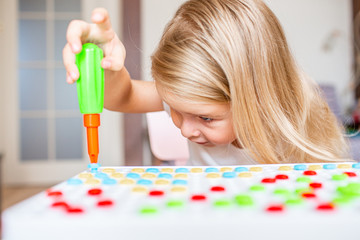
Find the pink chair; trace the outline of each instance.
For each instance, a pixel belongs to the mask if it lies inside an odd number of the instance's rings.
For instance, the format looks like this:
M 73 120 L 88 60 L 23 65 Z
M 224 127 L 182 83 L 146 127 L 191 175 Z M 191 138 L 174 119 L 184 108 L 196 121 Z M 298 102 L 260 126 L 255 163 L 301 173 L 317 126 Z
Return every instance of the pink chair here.
M 189 159 L 189 152 L 186 138 L 182 136 L 180 131 L 173 123 L 170 116 L 164 111 L 158 112 L 146 113 L 146 116 L 148 129 L 150 145 L 151 150 L 154 156 L 160 160 L 165 161 L 174 161 L 175 165 L 185 165 L 187 160 Z

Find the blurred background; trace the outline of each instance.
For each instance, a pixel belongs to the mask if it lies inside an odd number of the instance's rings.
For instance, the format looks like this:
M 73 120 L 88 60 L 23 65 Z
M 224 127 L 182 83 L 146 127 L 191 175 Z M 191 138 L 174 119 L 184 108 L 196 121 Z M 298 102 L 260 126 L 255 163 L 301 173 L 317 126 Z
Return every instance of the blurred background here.
M 164 27 L 184 0 L 17 0 L 0 0 L 0 127 L 1 181 L 3 188 L 3 199 L 8 199 L 3 204 L 3 208 L 23 197 L 64 180 L 84 170 L 89 162 L 87 153 L 85 133 L 82 123 L 82 116 L 79 111 L 75 85 L 68 85 L 65 80 L 65 72 L 62 62 L 62 49 L 66 42 L 65 35 L 68 23 L 73 19 L 89 20 L 93 7 L 104 7 L 108 10 L 114 28 L 127 49 L 126 66 L 134 79 L 151 80 L 150 71 L 150 56 L 159 41 Z M 358 80 L 358 57 L 356 41 L 360 30 L 354 31 L 357 21 L 356 15 L 360 8 L 360 0 L 266 0 L 270 8 L 275 12 L 283 26 L 291 48 L 300 66 L 317 82 L 322 85 L 326 96 L 341 122 L 347 125 L 349 131 L 358 118 L 356 95 Z M 143 114 L 123 114 L 105 111 L 101 115 L 99 162 L 104 166 L 119 165 L 157 165 L 161 163 L 152 155 L 149 147 L 146 121 Z M 356 151 L 360 151 L 360 138 L 354 135 L 351 139 L 359 145 L 352 149 L 355 159 Z

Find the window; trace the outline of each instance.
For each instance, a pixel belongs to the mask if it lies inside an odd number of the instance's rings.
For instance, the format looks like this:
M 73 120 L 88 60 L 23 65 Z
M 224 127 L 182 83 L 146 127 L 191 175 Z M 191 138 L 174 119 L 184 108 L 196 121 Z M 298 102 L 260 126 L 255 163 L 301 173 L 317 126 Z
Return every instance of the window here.
M 82 116 L 79 110 L 76 89 L 76 85 L 68 85 L 65 80 L 66 74 L 62 61 L 62 49 L 66 42 L 66 29 L 69 22 L 73 19 L 81 19 L 81 0 L 18 0 L 18 7 L 18 75 L 19 107 L 20 139 L 21 161 L 42 161 L 81 160 L 83 156 L 83 133 Z

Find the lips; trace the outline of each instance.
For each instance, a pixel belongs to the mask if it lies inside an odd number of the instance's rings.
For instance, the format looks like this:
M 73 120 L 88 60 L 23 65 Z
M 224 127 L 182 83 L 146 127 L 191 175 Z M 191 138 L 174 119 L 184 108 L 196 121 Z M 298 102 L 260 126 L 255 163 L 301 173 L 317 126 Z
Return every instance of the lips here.
M 205 147 L 212 147 L 216 146 L 216 145 L 210 142 L 206 141 L 207 142 L 203 142 L 191 141 L 197 144 L 201 145 Z
M 199 141 L 189 140 L 197 144 L 203 145 L 209 143 L 208 141 Z
M 190 141 L 195 143 L 198 144 L 203 145 L 209 143 L 209 142 L 205 140 L 206 141 L 202 140 L 204 141 L 197 140 L 190 138 L 187 139 L 190 140 Z

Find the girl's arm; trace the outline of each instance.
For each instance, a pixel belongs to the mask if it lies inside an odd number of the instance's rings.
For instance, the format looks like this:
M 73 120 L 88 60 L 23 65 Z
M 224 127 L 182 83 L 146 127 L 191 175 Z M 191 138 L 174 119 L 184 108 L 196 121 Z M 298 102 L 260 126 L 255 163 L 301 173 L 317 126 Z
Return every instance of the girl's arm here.
M 79 77 L 79 72 L 75 62 L 75 54 L 80 52 L 82 48 L 82 44 L 88 42 L 92 42 L 102 47 L 104 53 L 104 57 L 101 64 L 105 71 L 105 84 L 104 105 L 107 109 L 116 111 L 138 113 L 143 112 L 158 111 L 163 109 L 161 99 L 156 90 L 154 82 L 132 80 L 124 65 L 126 53 L 124 46 L 112 28 L 108 14 L 106 10 L 102 8 L 97 8 L 92 13 L 91 19 L 93 23 L 89 23 L 79 20 L 75 20 L 70 23 L 67 30 L 67 43 L 63 50 L 63 60 L 67 73 L 67 82 L 71 84 L 75 82 Z
M 106 108 L 109 110 L 131 113 L 142 113 L 146 112 L 159 111 L 163 110 L 162 101 L 156 89 L 154 82 L 149 82 L 137 80 L 132 80 L 128 72 L 124 66 L 121 71 L 113 71 L 105 70 L 105 83 L 104 106 Z

